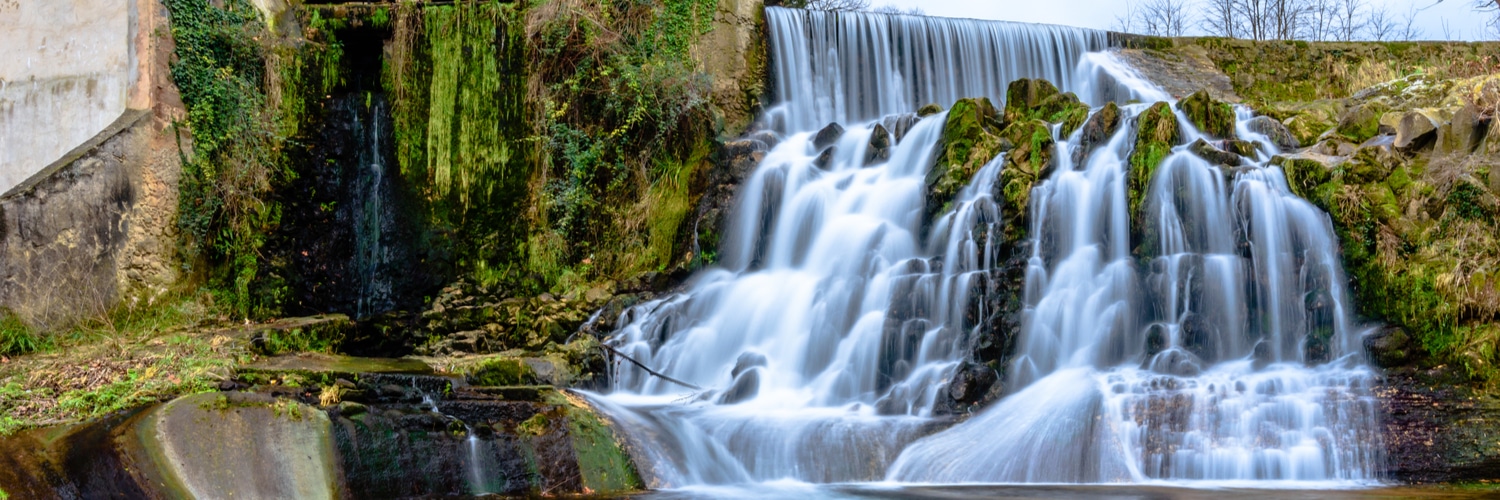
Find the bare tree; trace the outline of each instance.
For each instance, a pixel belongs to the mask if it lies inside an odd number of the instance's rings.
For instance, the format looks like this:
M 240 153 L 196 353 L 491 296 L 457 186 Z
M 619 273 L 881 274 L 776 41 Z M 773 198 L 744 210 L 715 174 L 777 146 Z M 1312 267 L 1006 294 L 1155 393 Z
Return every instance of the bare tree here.
M 872 9 L 871 12 L 877 13 L 903 15 L 908 15 L 921 16 L 926 15 L 924 10 L 918 7 L 912 7 L 904 9 L 894 5 L 886 4 Z
M 1134 25 L 1137 15 L 1133 2 L 1127 0 L 1125 3 L 1125 10 L 1123 14 L 1116 15 L 1112 29 L 1118 32 L 1125 33 L 1134 33 Z
M 1333 22 L 1333 38 L 1339 41 L 1353 41 L 1364 28 L 1366 21 L 1366 15 L 1363 8 L 1363 0 L 1336 0 Z
M 1242 35 L 1243 31 L 1238 14 L 1240 0 L 1205 0 L 1205 8 L 1200 20 L 1200 27 L 1209 35 L 1230 38 L 1235 38 Z
M 795 8 L 803 8 L 808 10 L 831 11 L 857 11 L 869 9 L 870 0 L 787 0 L 782 3 L 783 6 Z
M 1132 8 L 1135 19 L 1132 23 L 1146 34 L 1156 36 L 1179 37 L 1185 34 L 1187 26 L 1191 23 L 1187 0 L 1148 0 L 1137 10 Z
M 1381 41 L 1390 40 L 1398 34 L 1398 28 L 1397 21 L 1390 13 L 1388 9 L 1382 6 L 1371 10 L 1366 19 L 1365 30 L 1367 36 L 1370 40 Z
M 1394 35 L 1396 39 L 1407 41 L 1412 41 L 1421 38 L 1424 34 L 1422 29 L 1415 26 L 1415 22 L 1418 10 L 1415 6 L 1409 9 L 1407 16 L 1401 22 L 1398 29 Z
M 1315 41 L 1321 41 L 1329 39 L 1333 28 L 1333 19 L 1336 14 L 1336 0 L 1306 0 L 1306 3 L 1302 6 L 1303 14 L 1297 26 L 1299 38 Z

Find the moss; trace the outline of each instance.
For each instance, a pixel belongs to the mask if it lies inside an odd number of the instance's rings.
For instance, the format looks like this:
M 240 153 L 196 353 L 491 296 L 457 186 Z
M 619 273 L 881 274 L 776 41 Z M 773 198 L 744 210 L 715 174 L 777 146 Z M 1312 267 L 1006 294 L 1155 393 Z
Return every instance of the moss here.
M 467 374 L 467 379 L 471 385 L 482 386 L 503 386 L 526 385 L 534 383 L 535 375 L 522 360 L 513 358 L 497 358 L 484 361 L 472 371 Z
M 633 462 L 623 448 L 611 427 L 595 413 L 591 406 L 583 399 L 569 393 L 555 393 L 548 398 L 550 402 L 565 408 L 574 450 L 582 475 L 584 486 L 587 490 L 599 493 L 615 493 L 642 489 L 643 484 Z
M 1223 139 L 1231 139 L 1235 137 L 1235 113 L 1231 105 L 1227 103 L 1216 101 L 1210 96 L 1206 90 L 1201 90 L 1177 103 L 1177 107 L 1185 114 L 1190 122 L 1202 132 L 1212 137 Z
M 1038 118 L 1037 113 L 1043 103 L 1059 94 L 1059 90 L 1051 83 L 1042 79 L 1020 79 L 1010 83 L 1007 89 L 1004 113 L 1004 122 L 1009 123 Z
M 946 206 L 983 166 L 991 161 L 1001 152 L 1002 143 L 994 128 L 998 113 L 987 98 L 970 98 L 957 101 L 948 112 L 934 165 L 929 172 L 926 182 L 928 189 L 928 217 L 941 213 L 940 208 Z
M 546 434 L 549 427 L 549 419 L 545 413 L 538 413 L 517 425 L 517 433 L 524 436 L 537 437 Z
M 1129 166 L 1127 185 L 1129 209 L 1133 219 L 1140 214 L 1142 201 L 1149 190 L 1151 180 L 1160 164 L 1171 152 L 1172 147 L 1181 142 L 1181 133 L 1171 106 L 1165 102 L 1158 102 L 1137 117 L 1137 134 L 1135 146 L 1128 160 Z
M 1347 111 L 1340 119 L 1336 129 L 1339 134 L 1343 135 L 1356 143 L 1361 143 L 1377 135 L 1379 131 L 1381 117 L 1390 110 L 1390 106 L 1380 101 L 1371 101 L 1359 105 Z

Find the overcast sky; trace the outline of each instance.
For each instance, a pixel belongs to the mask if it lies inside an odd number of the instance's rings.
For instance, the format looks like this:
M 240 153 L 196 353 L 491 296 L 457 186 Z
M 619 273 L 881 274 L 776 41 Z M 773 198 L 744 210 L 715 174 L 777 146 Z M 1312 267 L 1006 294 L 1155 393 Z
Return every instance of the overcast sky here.
M 918 7 L 928 15 L 1060 24 L 1102 29 L 1114 28 L 1115 17 L 1126 10 L 1126 0 L 871 0 L 873 6 L 888 4 L 903 8 Z M 1435 0 L 1370 0 L 1371 4 L 1384 5 L 1393 14 L 1405 15 L 1412 7 L 1425 8 L 1417 13 L 1416 25 L 1423 33 L 1422 40 L 1444 40 L 1444 21 L 1446 21 L 1451 40 L 1483 40 L 1494 39 L 1485 26 L 1485 16 L 1474 11 L 1471 0 L 1447 0 L 1434 4 Z M 1201 34 L 1197 29 L 1188 34 Z M 1138 5 L 1145 0 L 1133 0 Z M 1198 3 L 1203 0 L 1187 0 Z

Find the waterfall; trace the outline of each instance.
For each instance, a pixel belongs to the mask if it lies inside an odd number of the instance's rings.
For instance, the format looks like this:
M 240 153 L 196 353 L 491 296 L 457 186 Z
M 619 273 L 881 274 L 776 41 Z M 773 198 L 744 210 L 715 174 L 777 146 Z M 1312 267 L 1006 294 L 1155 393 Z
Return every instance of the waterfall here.
M 1074 91 L 1074 70 L 1085 54 L 1108 47 L 1108 34 L 1102 31 L 1050 25 L 851 12 L 827 12 L 767 7 L 766 16 L 777 106 L 767 114 L 789 131 L 814 130 L 831 122 L 857 123 L 895 114 L 912 112 L 929 103 L 945 106 L 965 97 L 987 97 L 997 103 L 1003 102 L 1009 82 L 1023 78 L 1042 78 L 1060 84 L 1063 91 Z
M 1290 193 L 1278 168 L 1267 165 L 1275 146 L 1243 125 L 1251 117 L 1242 109 L 1238 134 L 1261 149 L 1236 170 L 1220 170 L 1178 146 L 1152 178 L 1140 220 L 1132 220 L 1125 195 L 1126 163 L 1135 139 L 1131 121 L 1146 105 L 1125 105 L 1121 130 L 1076 166 L 1070 156 L 1075 137 L 1056 136 L 1056 169 L 1032 192 L 1022 331 L 1000 401 L 956 425 L 942 396 L 983 332 L 996 258 L 999 208 L 994 199 L 1003 156 L 984 166 L 937 220 L 924 220 L 926 181 L 947 114 L 917 118 L 909 113 L 928 102 L 948 106 L 960 97 L 987 96 L 998 102 L 1010 80 L 1044 77 L 1092 103 L 1164 100 L 1168 97 L 1108 53 L 1105 32 L 1028 24 L 770 8 L 766 10 L 777 104 L 761 122 L 777 131 L 756 171 L 744 183 L 723 244 L 721 266 L 700 271 L 677 293 L 627 309 L 608 343 L 666 378 L 616 360 L 612 392 L 595 400 L 633 440 L 647 484 L 661 488 L 790 480 L 813 482 L 1141 482 L 1153 480 L 1369 480 L 1377 474 L 1380 448 L 1371 372 L 1364 367 L 1328 217 Z M 831 121 L 846 128 L 836 141 L 816 132 Z M 1309 356 L 1309 339 L 1326 343 L 1325 356 Z M 1142 253 L 1131 244 L 1134 233 L 1152 239 Z M 1202 134 L 1185 126 L 1189 142 Z
M 1261 152 L 1229 173 L 1178 146 L 1157 170 L 1143 203 L 1145 215 L 1133 223 L 1126 210 L 1124 173 L 1134 134 L 1127 126 L 1076 170 L 1062 154 L 1056 174 L 1033 192 L 1032 233 L 1039 237 L 1027 271 L 1026 322 L 1009 381 L 1021 389 L 978 417 L 912 444 L 891 468 L 890 480 L 921 482 L 1135 482 L 1151 480 L 1373 480 L 1382 463 L 1377 404 L 1371 392 L 1374 374 L 1365 367 L 1349 315 L 1349 301 L 1328 216 L 1291 193 L 1279 168 L 1266 165 L 1276 146 L 1244 126 L 1251 115 L 1240 109 L 1238 136 L 1253 140 Z M 1129 236 L 1133 226 L 1147 238 L 1156 237 L 1144 269 L 1138 267 Z M 1309 354 L 1325 334 L 1329 361 Z M 1203 136 L 1179 116 L 1188 143 Z M 1143 111 L 1144 104 L 1125 107 L 1127 117 Z M 1059 137 L 1059 150 L 1066 151 L 1070 143 Z

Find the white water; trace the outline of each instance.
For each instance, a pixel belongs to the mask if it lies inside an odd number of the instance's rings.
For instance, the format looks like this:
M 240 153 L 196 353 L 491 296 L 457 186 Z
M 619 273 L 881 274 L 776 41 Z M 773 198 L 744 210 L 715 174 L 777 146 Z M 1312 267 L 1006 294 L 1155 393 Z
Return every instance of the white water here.
M 1006 379 L 1007 397 L 956 427 L 940 415 L 947 381 L 986 329 L 983 297 L 990 293 L 998 210 L 991 193 L 1002 161 L 985 166 L 938 222 L 923 224 L 924 183 L 946 114 L 921 119 L 896 145 L 888 162 L 863 165 L 876 118 L 970 95 L 1000 96 L 1014 77 L 1046 77 L 1090 101 L 1163 98 L 1163 94 L 1107 54 L 1085 54 L 1107 41 L 1100 32 L 1046 26 L 862 14 L 835 15 L 772 8 L 767 10 L 780 105 L 766 115 L 786 131 L 745 185 L 724 246 L 722 267 L 699 272 L 683 292 L 627 310 L 611 341 L 621 352 L 673 378 L 711 389 L 698 392 L 617 362 L 613 393 L 599 401 L 645 453 L 643 471 L 654 488 L 793 480 L 813 482 L 1142 482 L 1154 480 L 1366 480 L 1374 477 L 1381 449 L 1367 371 L 1359 357 L 1327 217 L 1290 194 L 1278 169 L 1264 166 L 1275 146 L 1239 126 L 1240 137 L 1256 140 L 1266 152 L 1232 175 L 1183 151 L 1166 159 L 1152 182 L 1141 227 L 1131 222 L 1125 198 L 1125 160 L 1134 141 L 1130 123 L 1077 168 L 1070 164 L 1070 138 L 1058 137 L 1058 169 L 1033 192 L 1029 234 L 1037 237 L 1027 273 L 1023 332 Z M 816 167 L 812 133 L 830 120 L 847 126 L 826 168 Z M 1303 341 L 1311 331 L 1328 336 L 1332 363 L 1305 359 Z M 1143 256 L 1132 255 L 1132 228 L 1151 236 Z M 1127 118 L 1145 106 L 1125 106 Z

